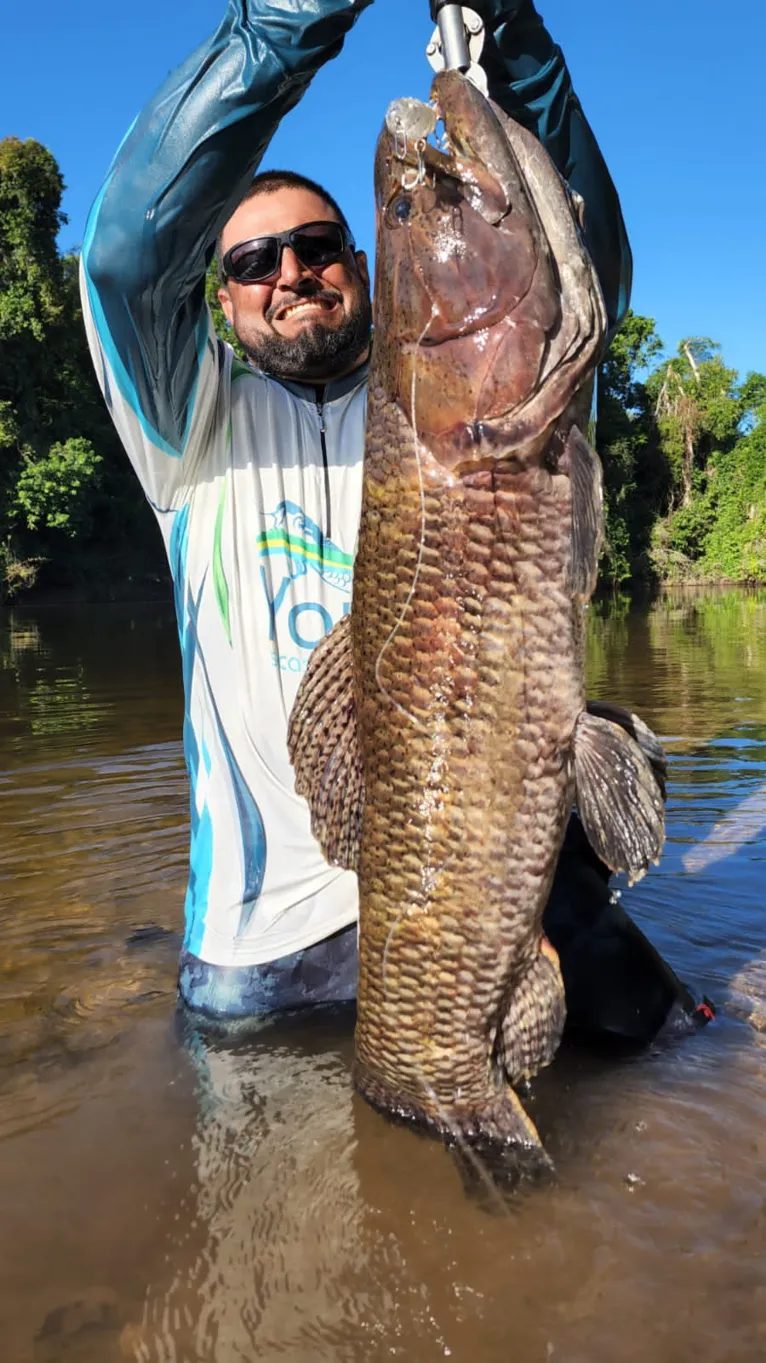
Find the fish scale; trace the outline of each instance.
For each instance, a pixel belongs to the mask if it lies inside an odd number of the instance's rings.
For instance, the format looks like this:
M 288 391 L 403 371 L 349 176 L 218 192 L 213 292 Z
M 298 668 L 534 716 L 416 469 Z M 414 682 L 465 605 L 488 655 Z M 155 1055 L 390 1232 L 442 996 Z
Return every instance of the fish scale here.
M 560 655 L 575 657 L 573 605 L 564 588 L 571 554 L 569 480 L 544 473 L 471 475 L 444 488 L 441 470 L 423 468 L 425 521 L 420 570 L 414 575 L 423 512 L 413 431 L 397 406 L 373 390 L 370 419 L 380 438 L 368 448 L 353 607 L 369 626 L 355 637 L 355 666 L 362 702 L 357 713 L 361 747 L 371 753 L 366 777 L 371 793 L 362 826 L 358 1063 L 376 1072 L 363 1091 L 386 1107 L 447 1107 L 458 1125 L 472 1125 L 497 1092 L 491 1050 L 508 995 L 538 950 L 542 914 L 573 792 L 573 770 L 566 751 L 585 698 L 578 669 L 553 666 Z M 408 1027 L 408 1092 L 403 1089 L 400 1054 L 403 1002 L 417 996 L 418 1007 Z M 424 871 L 431 863 L 440 868 L 436 886 L 424 890 Z M 521 528 L 509 556 L 507 534 L 510 523 Z M 410 681 L 408 691 L 388 685 L 395 674 Z M 531 919 L 526 908 L 533 895 L 539 910 Z M 479 581 L 474 568 L 480 560 L 486 567 Z M 443 1055 L 434 1074 L 433 1049 Z M 449 906 L 445 931 L 441 906 Z M 456 630 L 439 628 L 446 619 Z

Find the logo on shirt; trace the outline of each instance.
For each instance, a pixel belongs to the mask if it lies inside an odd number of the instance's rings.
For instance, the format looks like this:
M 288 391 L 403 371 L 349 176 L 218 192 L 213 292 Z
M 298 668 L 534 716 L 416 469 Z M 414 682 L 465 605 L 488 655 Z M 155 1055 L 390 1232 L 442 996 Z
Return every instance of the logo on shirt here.
M 267 513 L 271 526 L 257 536 L 260 554 L 270 557 L 277 555 L 285 555 L 290 581 L 305 574 L 312 569 L 328 584 L 350 595 L 352 585 L 353 557 L 336 546 L 304 512 L 298 505 L 290 501 L 282 501 L 274 512 Z
M 257 544 L 262 559 L 282 561 L 283 575 L 279 586 L 275 588 L 278 576 L 272 567 L 268 572 L 262 564 L 261 576 L 270 610 L 270 641 L 274 647 L 273 664 L 284 671 L 303 672 L 310 653 L 336 622 L 323 602 L 300 602 L 289 607 L 287 623 L 290 639 L 300 652 L 294 655 L 280 654 L 277 649 L 276 624 L 291 582 L 314 572 L 326 585 L 339 591 L 345 598 L 342 615 L 349 611 L 353 579 L 353 556 L 341 550 L 297 504 L 286 499 L 266 516 L 268 526 L 258 535 Z

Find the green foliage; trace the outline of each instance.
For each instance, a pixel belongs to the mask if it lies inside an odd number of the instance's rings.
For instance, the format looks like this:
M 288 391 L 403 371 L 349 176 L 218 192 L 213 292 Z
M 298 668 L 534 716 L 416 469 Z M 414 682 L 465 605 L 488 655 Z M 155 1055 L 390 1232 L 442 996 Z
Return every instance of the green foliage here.
M 762 418 L 751 432 L 738 442 L 730 452 L 718 459 L 715 469 L 715 517 L 703 542 L 699 565 L 700 575 L 710 580 L 748 581 L 757 582 L 766 580 L 766 419 Z
M 629 313 L 599 375 L 598 446 L 604 468 L 606 527 L 606 543 L 600 567 L 601 583 L 624 587 L 639 581 L 753 581 L 765 578 L 764 525 L 766 518 L 766 377 L 752 372 L 741 384 L 735 371 L 725 365 L 718 345 L 707 338 L 686 338 L 671 359 L 660 359 L 662 347 L 651 320 Z
M 671 500 L 663 518 L 656 525 L 654 535 L 654 561 L 659 575 L 666 580 L 729 581 L 758 581 L 766 574 L 765 530 L 766 464 L 766 377 L 752 372 L 740 385 L 735 371 L 726 367 L 715 344 L 708 341 L 693 340 L 682 342 L 676 357 L 650 377 L 648 386 L 656 397 L 659 435 L 672 472 Z
M 706 338 L 688 338 L 680 343 L 677 354 L 653 373 L 647 384 L 647 390 L 653 402 L 660 442 L 671 472 L 673 501 L 688 509 L 693 499 L 695 473 L 705 469 L 714 451 L 729 449 L 737 439 L 743 412 L 736 371 L 726 368 L 719 354 L 720 347 Z
M 55 241 L 58 230 L 66 220 L 60 209 L 64 183 L 55 159 L 47 149 L 33 141 L 22 142 L 13 136 L 0 140 L 0 259 L 2 271 L 0 290 L 0 371 L 5 375 L 14 357 L 8 343 L 12 338 L 18 344 L 29 338 L 38 341 L 44 340 L 46 328 L 61 317 L 63 305 L 61 294 L 61 268 Z
M 246 361 L 247 357 L 240 341 L 233 331 L 226 318 L 218 296 L 218 292 L 221 285 L 221 278 L 217 261 L 214 257 L 207 271 L 206 284 L 206 299 L 212 315 L 214 327 L 218 336 L 233 347 L 237 355 L 241 360 Z
M 126 459 L 99 390 L 87 347 L 80 305 L 77 255 L 59 253 L 55 238 L 65 218 L 60 210 L 63 180 L 53 155 L 37 142 L 7 138 L 0 142 L 0 545 L 0 598 L 36 585 L 70 585 L 85 578 L 84 591 L 103 590 L 104 576 L 125 577 L 139 566 L 154 576 L 164 570 L 161 542 L 150 511 Z
M 45 458 L 27 461 L 22 468 L 16 487 L 16 502 L 22 522 L 29 531 L 43 530 L 60 532 L 71 539 L 88 535 L 92 529 L 94 504 L 99 494 L 99 477 L 103 461 L 86 438 L 74 437 L 63 443 L 54 444 Z
M 601 583 L 619 586 L 651 575 L 649 552 L 652 527 L 659 507 L 667 500 L 668 469 L 658 445 L 650 398 L 641 376 L 663 347 L 652 320 L 629 311 L 611 346 L 598 377 L 597 446 L 603 465 L 606 533 L 600 568 Z

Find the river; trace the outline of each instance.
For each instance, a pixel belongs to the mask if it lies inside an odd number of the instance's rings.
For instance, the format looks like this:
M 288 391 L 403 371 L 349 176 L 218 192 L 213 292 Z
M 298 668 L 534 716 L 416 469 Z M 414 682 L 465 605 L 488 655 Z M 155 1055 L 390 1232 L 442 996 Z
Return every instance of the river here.
M 188 800 L 180 737 L 182 710 L 177 640 L 172 614 L 158 606 L 23 608 L 0 615 L 0 1359 L 6 1363 L 374 1363 L 395 1359 L 415 1363 L 751 1363 L 766 1358 L 766 833 L 766 591 L 667 595 L 649 607 L 592 610 L 589 641 L 590 693 L 634 706 L 665 740 L 670 757 L 668 841 L 662 863 L 622 901 L 684 979 L 717 1003 L 718 1019 L 700 1033 L 630 1058 L 604 1059 L 568 1044 L 535 1086 L 535 1117 L 558 1170 L 557 1182 L 489 1207 L 467 1192 L 450 1152 L 382 1119 L 353 1094 L 350 1083 L 353 1017 L 349 1011 L 296 1018 L 227 1037 L 201 1032 L 176 1012 L 175 989 L 187 852 Z

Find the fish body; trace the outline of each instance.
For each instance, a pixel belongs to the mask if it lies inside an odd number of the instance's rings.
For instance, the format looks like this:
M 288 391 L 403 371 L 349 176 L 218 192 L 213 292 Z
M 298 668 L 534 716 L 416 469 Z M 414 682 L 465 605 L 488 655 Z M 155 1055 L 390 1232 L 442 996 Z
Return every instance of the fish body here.
M 540 925 L 573 802 L 604 861 L 638 876 L 660 854 L 664 803 L 651 763 L 652 742 L 620 712 L 589 714 L 584 691 L 583 610 L 594 587 L 602 530 L 601 471 L 584 434 L 593 372 L 603 347 L 606 318 L 597 279 L 581 238 L 575 204 L 542 147 L 454 71 L 437 76 L 432 96 L 445 126 L 448 154 L 409 141 L 390 110 L 376 156 L 377 246 L 374 347 L 370 383 L 362 510 L 351 614 L 316 650 L 291 717 L 290 743 L 299 789 L 309 799 L 315 831 L 330 858 L 359 871 L 360 923 L 355 1082 L 373 1105 L 442 1134 L 541 1150 L 539 1138 L 514 1089 L 550 1061 L 558 1047 L 566 1012 L 559 962 Z

